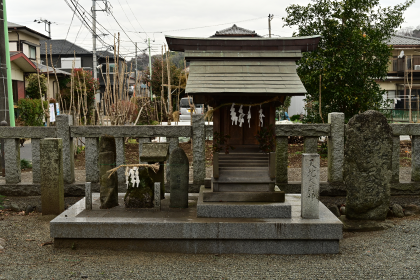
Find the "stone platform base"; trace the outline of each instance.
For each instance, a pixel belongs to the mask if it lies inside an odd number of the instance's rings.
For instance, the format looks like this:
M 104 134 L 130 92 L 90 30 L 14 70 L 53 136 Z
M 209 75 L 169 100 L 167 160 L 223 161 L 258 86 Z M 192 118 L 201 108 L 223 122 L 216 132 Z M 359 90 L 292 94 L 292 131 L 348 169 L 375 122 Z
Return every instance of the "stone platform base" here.
M 204 202 L 205 196 L 207 194 L 219 195 L 223 198 L 235 193 L 212 192 L 211 190 L 207 189 L 206 190 L 203 185 L 200 190 L 197 206 L 197 217 L 210 218 L 287 218 L 291 218 L 291 205 L 289 201 L 282 202 Z M 247 197 L 248 201 L 252 201 L 253 197 L 257 197 L 258 195 L 275 196 L 279 194 L 285 198 L 284 192 L 278 191 L 267 193 L 236 193 L 240 198 L 241 194 L 245 201 Z
M 54 246 L 70 248 L 74 245 L 77 248 L 105 248 L 125 250 L 136 250 L 154 252 L 229 254 L 233 253 L 256 254 L 312 254 L 339 253 L 339 241 L 342 237 L 342 224 L 321 202 L 320 207 L 320 219 L 301 219 L 300 214 L 300 195 L 286 195 L 286 199 L 291 205 L 292 219 L 222 218 L 197 218 L 197 208 L 198 194 L 189 194 L 189 209 L 169 209 L 169 193 L 162 202 L 162 210 L 157 212 L 144 209 L 125 209 L 123 205 L 123 193 L 119 193 L 119 201 L 120 205 L 111 209 L 99 209 L 99 193 L 94 193 L 93 198 L 93 210 L 85 210 L 85 200 L 81 200 L 50 222 L 50 233 L 54 240 Z

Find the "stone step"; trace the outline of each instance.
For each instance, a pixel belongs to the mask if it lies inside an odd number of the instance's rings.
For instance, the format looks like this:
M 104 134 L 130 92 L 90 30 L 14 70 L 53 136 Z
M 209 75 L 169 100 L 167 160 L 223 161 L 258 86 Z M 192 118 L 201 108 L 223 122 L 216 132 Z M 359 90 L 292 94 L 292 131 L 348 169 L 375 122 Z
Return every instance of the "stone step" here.
M 203 192 L 203 201 L 206 202 L 285 202 L 285 193 L 281 191 L 276 191 L 274 192 Z

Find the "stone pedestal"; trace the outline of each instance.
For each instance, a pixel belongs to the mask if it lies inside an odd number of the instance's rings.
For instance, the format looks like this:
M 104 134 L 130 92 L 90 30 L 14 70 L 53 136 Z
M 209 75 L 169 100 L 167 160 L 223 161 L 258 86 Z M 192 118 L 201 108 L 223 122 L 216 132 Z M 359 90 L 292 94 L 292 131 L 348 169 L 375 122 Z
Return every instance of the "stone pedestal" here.
M 58 215 L 64 211 L 64 192 L 63 169 L 62 139 L 50 138 L 40 140 L 40 155 L 41 177 L 41 195 L 42 215 Z
M 140 157 L 140 162 L 146 162 L 150 164 L 154 164 L 158 162 L 160 166 L 159 171 L 155 173 L 151 171 L 149 174 L 152 178 L 154 182 L 160 182 L 161 190 L 161 198 L 164 199 L 165 197 L 165 186 L 164 177 L 165 173 L 164 162 L 168 159 L 169 143 L 142 143 L 142 154 Z
M 320 171 L 320 158 L 318 154 L 306 154 L 306 153 L 302 155 L 301 190 L 301 214 L 302 218 L 307 219 L 319 219 L 319 193 Z

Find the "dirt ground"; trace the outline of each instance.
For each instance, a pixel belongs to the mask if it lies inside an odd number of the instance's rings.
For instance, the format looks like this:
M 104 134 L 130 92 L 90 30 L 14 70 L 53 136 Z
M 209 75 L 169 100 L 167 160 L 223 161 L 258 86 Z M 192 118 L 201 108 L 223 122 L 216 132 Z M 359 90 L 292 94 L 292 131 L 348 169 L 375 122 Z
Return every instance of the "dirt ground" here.
M 301 161 L 303 150 L 303 143 L 298 143 L 296 144 L 289 144 L 288 153 L 289 154 L 288 163 L 289 168 L 301 168 Z M 400 167 L 411 167 L 411 141 L 401 141 L 400 158 Z M 133 164 L 138 163 L 139 156 L 138 143 L 126 143 L 125 150 L 126 164 Z M 321 156 L 321 167 L 328 167 L 327 152 L 327 146 L 319 141 L 318 148 L 318 152 Z M 206 166 L 212 166 L 213 152 L 212 147 L 213 141 L 208 140 L 206 143 Z M 84 150 L 75 156 L 75 168 L 81 170 L 85 169 L 85 154 Z M 191 146 L 191 141 L 186 143 L 180 143 L 179 145 L 185 152 L 192 165 L 193 157 Z

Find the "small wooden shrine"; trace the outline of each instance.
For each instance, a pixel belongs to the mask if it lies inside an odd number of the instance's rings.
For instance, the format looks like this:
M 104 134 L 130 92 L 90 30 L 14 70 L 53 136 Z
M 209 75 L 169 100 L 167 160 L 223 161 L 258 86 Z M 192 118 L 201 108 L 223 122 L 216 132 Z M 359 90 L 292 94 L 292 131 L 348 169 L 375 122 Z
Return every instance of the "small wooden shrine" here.
M 188 81 L 186 87 L 186 93 L 193 97 L 195 105 L 203 103 L 216 109 L 213 114 L 213 130 L 222 136 L 229 135 L 229 144 L 235 148 L 227 154 L 214 154 L 214 175 L 212 181 L 212 193 L 204 196 L 204 201 L 255 201 L 255 197 L 260 197 L 257 201 L 266 201 L 269 196 L 271 200 L 284 201 L 284 194 L 277 192 L 277 196 L 257 195 L 262 192 L 275 193 L 275 155 L 262 153 L 258 147 L 258 142 L 255 136 L 260 129 L 275 124 L 275 108 L 283 102 L 287 96 L 305 95 L 306 91 L 296 72 L 296 61 L 302 57 L 302 52 L 311 51 L 316 48 L 321 36 L 264 38 L 252 31 L 235 26 L 219 31 L 210 38 L 192 38 L 165 36 L 170 50 L 185 52 L 185 58 L 190 64 Z

